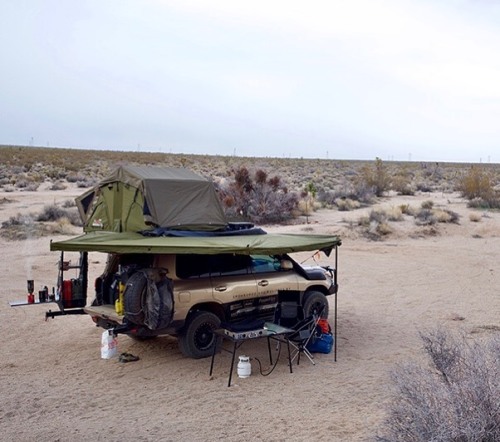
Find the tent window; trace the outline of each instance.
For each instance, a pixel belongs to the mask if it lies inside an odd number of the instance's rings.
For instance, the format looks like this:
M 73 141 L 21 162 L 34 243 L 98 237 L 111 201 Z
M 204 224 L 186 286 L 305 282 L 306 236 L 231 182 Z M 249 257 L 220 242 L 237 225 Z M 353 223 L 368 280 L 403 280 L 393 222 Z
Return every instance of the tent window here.
M 80 202 L 83 208 L 85 214 L 88 214 L 89 210 L 95 195 L 95 192 L 91 192 L 84 198 L 80 200 Z

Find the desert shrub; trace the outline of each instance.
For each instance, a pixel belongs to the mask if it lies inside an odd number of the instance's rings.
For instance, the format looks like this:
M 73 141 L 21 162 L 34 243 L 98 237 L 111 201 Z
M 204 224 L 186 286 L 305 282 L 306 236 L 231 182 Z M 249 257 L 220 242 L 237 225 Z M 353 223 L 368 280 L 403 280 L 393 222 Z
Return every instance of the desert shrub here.
M 476 212 L 473 212 L 469 214 L 469 220 L 472 222 L 480 222 L 482 218 L 482 216 L 481 214 Z
M 77 226 L 81 226 L 81 220 L 79 214 L 76 210 L 69 210 L 59 207 L 56 205 L 49 205 L 45 206 L 42 212 L 36 216 L 36 221 L 41 222 L 58 222 L 65 218 L 73 225 Z
M 437 329 L 420 334 L 427 363 L 422 365 L 412 361 L 400 364 L 392 371 L 391 376 L 394 392 L 389 407 L 387 417 L 376 439 L 380 441 L 410 441 L 414 442 L 435 441 L 443 442 L 468 441 L 491 442 L 500 440 L 500 337 L 499 332 L 481 341 L 471 341 L 464 335 L 455 335 L 441 329 Z
M 333 190 L 327 190 L 321 189 L 318 191 L 317 200 L 325 206 L 332 206 L 337 205 L 337 200 L 346 200 L 357 201 L 363 204 L 371 204 L 374 202 L 375 196 L 373 189 L 366 184 L 363 180 L 357 179 L 355 183 L 346 182 L 341 185 L 335 186 Z
M 257 223 L 279 223 L 290 219 L 294 217 L 298 207 L 299 198 L 295 192 L 290 192 L 279 176 L 268 178 L 267 173 L 260 169 L 252 175 L 246 167 L 240 167 L 230 172 L 233 179 L 218 184 L 219 195 L 228 218 L 235 220 L 241 219 Z
M 476 166 L 472 166 L 466 174 L 465 173 L 459 182 L 458 188 L 464 197 L 470 200 L 477 198 L 479 198 L 485 201 L 491 201 L 494 199 L 495 195 L 494 189 L 490 177 L 483 168 Z
M 428 193 L 433 191 L 433 186 L 425 182 L 420 182 L 416 184 L 416 190 L 421 192 Z
M 472 166 L 467 173 L 462 176 L 458 184 L 458 189 L 461 193 L 461 195 L 469 200 L 468 206 L 470 207 L 487 209 L 491 208 L 500 209 L 500 196 L 497 190 L 495 189 L 492 177 L 485 169 L 477 166 Z
M 80 181 L 85 181 L 85 177 L 77 173 L 69 173 L 66 177 L 66 181 L 70 183 L 76 183 Z
M 374 194 L 378 197 L 382 196 L 390 187 L 390 179 L 385 166 L 380 158 L 377 157 L 373 166 L 366 166 L 362 167 L 360 177 L 360 188 L 366 187 L 372 190 Z
M 77 187 L 80 188 L 89 188 L 94 186 L 97 182 L 97 180 L 95 179 L 85 179 L 87 180 L 79 181 L 77 183 Z
M 434 217 L 436 218 L 437 222 L 444 223 L 453 223 L 457 224 L 459 223 L 460 215 L 457 213 L 448 209 L 438 209 L 434 210 Z
M 401 207 L 395 206 L 397 207 L 393 207 L 388 211 L 387 212 L 386 211 L 388 220 L 393 222 L 402 221 L 403 219 L 403 213 Z
M 424 209 L 432 209 L 434 205 L 434 202 L 430 200 L 427 200 L 421 203 L 421 207 Z
M 68 187 L 61 181 L 56 181 L 58 182 L 53 183 L 49 190 L 53 191 L 64 190 Z
M 76 203 L 75 200 L 69 199 L 67 200 L 65 200 L 62 205 L 63 208 L 69 208 L 76 207 Z
M 421 208 L 415 215 L 415 223 L 418 225 L 432 225 L 436 223 L 437 221 L 436 216 L 435 218 L 434 213 L 431 209 Z
M 31 215 L 24 215 L 19 213 L 15 216 L 11 216 L 7 221 L 2 222 L 0 230 L 0 236 L 12 240 L 24 240 L 31 237 L 36 236 L 38 230 Z
M 500 209 L 500 199 L 496 199 L 488 201 L 481 198 L 475 198 L 467 202 L 467 207 L 471 208 L 487 210 L 490 209 Z
M 335 200 L 335 204 L 337 207 L 339 211 L 349 211 L 354 210 L 360 208 L 361 205 L 359 201 L 353 200 L 349 198 L 339 198 Z
M 414 208 L 408 204 L 401 204 L 399 207 L 402 213 L 402 214 L 412 216 L 414 216 L 416 212 Z
M 399 194 L 408 196 L 413 195 L 415 192 L 411 184 L 411 177 L 406 174 L 399 174 L 392 177 L 391 188 Z
M 381 238 L 388 235 L 393 232 L 393 230 L 388 223 L 388 217 L 387 213 L 383 210 L 372 210 L 368 216 L 363 216 L 358 219 L 358 226 L 362 227 L 362 232 L 364 236 L 371 240 L 376 241 L 381 240 Z

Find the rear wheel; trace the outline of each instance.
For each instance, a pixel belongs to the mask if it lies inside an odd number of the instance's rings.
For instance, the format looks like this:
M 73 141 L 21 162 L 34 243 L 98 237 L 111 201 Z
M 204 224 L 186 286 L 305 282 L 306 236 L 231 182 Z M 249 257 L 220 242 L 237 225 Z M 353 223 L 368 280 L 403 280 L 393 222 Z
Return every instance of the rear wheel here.
M 327 319 L 329 311 L 329 306 L 328 301 L 326 297 L 323 293 L 316 291 L 311 291 L 305 293 L 303 300 L 303 304 L 304 314 L 306 317 L 314 314 L 316 315 L 320 312 L 322 312 L 321 317 Z
M 197 311 L 190 316 L 186 323 L 182 332 L 178 337 L 179 347 L 181 351 L 185 356 L 197 359 L 207 357 L 212 355 L 214 346 L 216 342 L 216 338 L 213 331 L 220 327 L 220 318 L 211 312 L 201 311 Z

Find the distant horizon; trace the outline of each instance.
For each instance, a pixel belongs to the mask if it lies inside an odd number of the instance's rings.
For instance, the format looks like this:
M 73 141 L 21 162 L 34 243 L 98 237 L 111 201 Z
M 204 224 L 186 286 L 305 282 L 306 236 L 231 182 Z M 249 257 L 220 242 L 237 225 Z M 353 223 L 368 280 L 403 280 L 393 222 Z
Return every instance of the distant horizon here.
M 277 159 L 294 159 L 298 160 L 302 159 L 311 160 L 338 161 L 352 161 L 367 162 L 374 161 L 378 158 L 385 162 L 404 163 L 435 163 L 458 164 L 486 164 L 493 165 L 500 164 L 493 161 L 488 157 L 485 162 L 481 157 L 479 161 L 455 160 L 419 159 L 400 159 L 392 157 L 388 158 L 384 158 L 376 155 L 372 158 L 349 158 L 306 156 L 278 156 L 268 155 L 264 156 L 260 155 L 238 155 L 237 151 L 231 154 L 198 152 L 184 152 L 166 151 L 161 149 L 154 150 L 141 147 L 137 149 L 129 148 L 90 147 L 68 146 L 53 146 L 13 144 L 0 144 L 0 148 L 9 148 L 58 149 L 70 149 L 86 151 L 125 152 L 124 153 L 179 155 L 206 156 L 225 157 L 264 159 L 268 158 Z

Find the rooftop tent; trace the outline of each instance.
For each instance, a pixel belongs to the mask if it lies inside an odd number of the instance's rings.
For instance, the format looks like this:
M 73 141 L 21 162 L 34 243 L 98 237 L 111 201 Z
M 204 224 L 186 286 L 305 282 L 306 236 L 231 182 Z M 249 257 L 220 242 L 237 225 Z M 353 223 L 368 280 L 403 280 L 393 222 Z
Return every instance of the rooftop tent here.
M 212 182 L 186 169 L 165 168 L 138 166 L 121 166 L 110 176 L 76 199 L 77 206 L 83 221 L 85 232 L 100 231 L 127 232 L 135 232 L 158 226 L 171 229 L 194 230 L 217 230 L 225 227 L 227 223 L 222 207 Z

